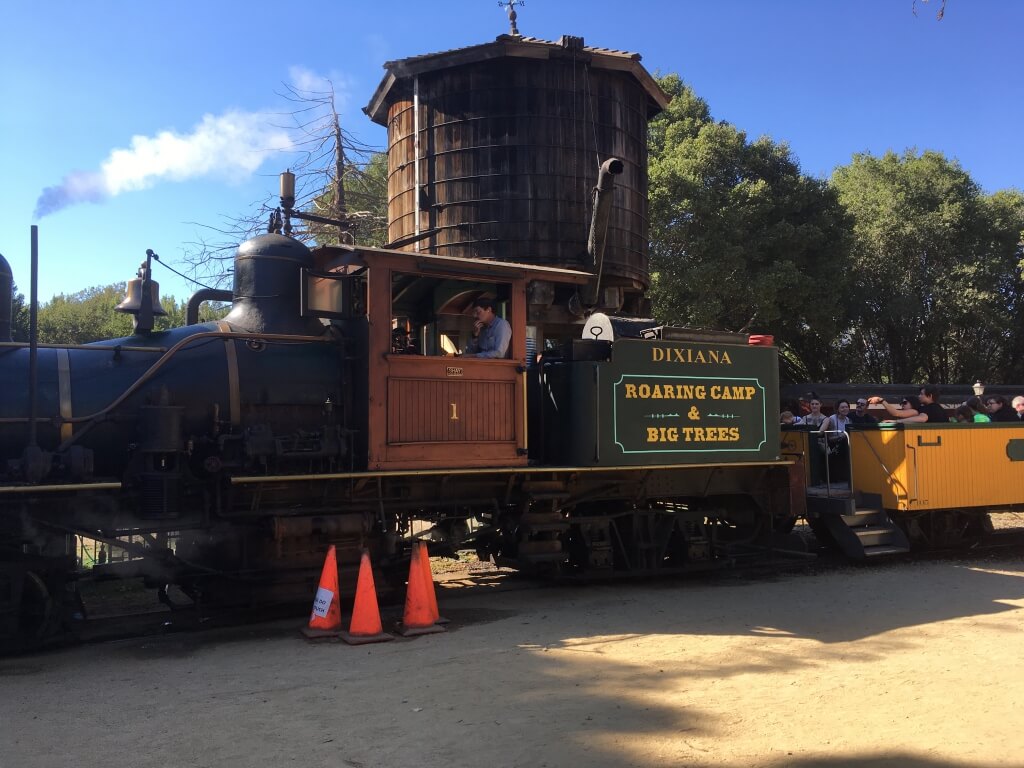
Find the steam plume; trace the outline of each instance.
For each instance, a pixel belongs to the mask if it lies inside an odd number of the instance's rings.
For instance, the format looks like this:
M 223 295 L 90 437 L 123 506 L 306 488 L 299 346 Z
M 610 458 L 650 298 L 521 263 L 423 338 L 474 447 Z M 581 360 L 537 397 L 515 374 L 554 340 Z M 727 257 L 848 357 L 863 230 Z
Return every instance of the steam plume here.
M 264 114 L 232 111 L 219 116 L 206 115 L 191 133 L 181 135 L 167 130 L 152 137 L 133 136 L 128 149 L 113 149 L 98 171 L 76 171 L 66 175 L 59 185 L 45 188 L 37 201 L 35 215 L 36 220 L 74 204 L 101 201 L 125 192 L 146 189 L 163 180 L 180 181 L 200 177 L 217 176 L 240 180 L 252 174 L 270 154 L 292 148 L 293 142 L 285 131 L 269 126 Z

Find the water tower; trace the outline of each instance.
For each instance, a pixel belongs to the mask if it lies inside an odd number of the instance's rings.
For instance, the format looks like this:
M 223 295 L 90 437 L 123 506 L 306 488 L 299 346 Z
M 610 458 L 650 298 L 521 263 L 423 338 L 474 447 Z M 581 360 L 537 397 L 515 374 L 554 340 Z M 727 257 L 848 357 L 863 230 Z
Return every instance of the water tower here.
M 613 156 L 623 160 L 623 170 L 616 178 L 603 264 L 601 306 L 612 310 L 637 311 L 648 284 L 647 122 L 667 105 L 668 97 L 641 64 L 639 54 L 589 46 L 579 37 L 564 36 L 553 42 L 508 33 L 484 44 L 387 62 L 385 76 L 364 112 L 388 130 L 388 216 L 390 241 L 434 231 L 407 248 L 454 256 L 512 261 L 576 269 L 587 269 L 587 241 L 594 187 L 601 162 Z M 541 310 L 531 298 L 531 315 Z

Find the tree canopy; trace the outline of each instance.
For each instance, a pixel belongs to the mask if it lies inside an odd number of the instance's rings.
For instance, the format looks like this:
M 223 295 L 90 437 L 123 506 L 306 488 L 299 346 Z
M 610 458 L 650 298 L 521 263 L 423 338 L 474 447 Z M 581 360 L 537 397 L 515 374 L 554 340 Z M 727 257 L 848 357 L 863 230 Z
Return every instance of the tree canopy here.
M 752 142 L 736 126 L 712 120 L 708 105 L 674 74 L 661 79 L 661 86 L 673 97 L 668 109 L 652 122 L 650 134 L 650 250 L 654 307 L 661 318 L 686 325 L 772 332 L 800 375 L 817 379 L 840 360 L 834 345 L 843 330 L 848 219 L 829 184 L 802 174 L 788 147 L 764 137 Z
M 19 292 L 16 285 L 12 283 L 12 294 L 11 325 L 12 339 L 16 342 L 27 342 L 29 339 L 29 329 L 30 325 L 29 308 L 24 295 Z
M 121 282 L 103 286 L 92 287 L 69 295 L 61 294 L 39 307 L 38 315 L 39 341 L 43 343 L 66 344 L 83 344 L 100 340 L 132 336 L 132 317 L 128 314 L 116 312 L 114 308 L 125 298 L 126 283 Z M 165 330 L 185 324 L 187 302 L 170 297 L 162 300 L 161 304 L 168 315 L 155 318 L 155 331 Z M 28 309 L 24 306 L 23 321 L 14 321 L 14 341 L 28 341 L 29 333 Z M 222 317 L 226 310 L 215 305 L 205 304 L 200 307 L 199 321 L 204 322 Z
M 386 241 L 387 171 L 386 155 L 363 143 L 342 127 L 332 82 L 324 79 L 319 90 L 306 90 L 287 85 L 278 94 L 291 105 L 284 128 L 294 137 L 293 155 L 282 161 L 281 171 L 287 161 L 295 177 L 295 201 L 293 210 L 347 222 L 347 228 L 362 245 L 380 245 Z M 268 190 L 268 195 L 244 213 L 224 217 L 219 225 L 201 225 L 207 236 L 189 245 L 186 260 L 197 282 L 225 283 L 230 275 L 236 250 L 242 242 L 266 231 L 271 213 L 280 205 L 280 198 Z M 322 244 L 338 242 L 340 232 L 336 226 L 304 221 L 296 217 L 292 221 L 292 236 L 300 240 Z
M 342 177 L 347 220 L 350 224 L 353 239 L 362 245 L 381 247 L 387 243 L 387 154 L 383 152 L 372 153 L 366 162 L 359 165 L 345 164 Z M 337 244 L 341 239 L 338 227 L 307 221 L 305 228 L 309 235 L 320 245 Z M 327 216 L 336 210 L 335 197 L 335 187 L 333 180 L 311 202 L 309 212 Z
M 1024 197 L 1011 190 L 987 196 L 959 164 L 934 151 L 917 152 L 911 148 L 900 155 L 890 151 L 879 157 L 858 153 L 849 165 L 836 169 L 830 181 L 852 218 L 853 244 L 848 268 L 855 278 L 850 285 L 850 334 L 864 358 L 863 377 L 876 381 L 972 381 L 976 378 L 1004 380 L 1015 374 L 1008 352 L 1021 342 L 1013 312 L 1020 306 L 1021 233 L 1024 228 Z
M 1020 381 L 1024 376 L 1024 300 L 1021 280 L 1024 234 L 1024 195 L 1009 189 L 987 195 L 959 164 L 934 151 L 856 155 L 827 180 L 806 177 L 787 146 L 764 136 L 752 142 L 734 125 L 713 120 L 708 105 L 674 74 L 659 80 L 673 102 L 650 125 L 650 255 L 655 313 L 662 319 L 688 325 L 773 333 L 780 348 L 784 376 L 797 381 L 942 382 L 984 380 Z

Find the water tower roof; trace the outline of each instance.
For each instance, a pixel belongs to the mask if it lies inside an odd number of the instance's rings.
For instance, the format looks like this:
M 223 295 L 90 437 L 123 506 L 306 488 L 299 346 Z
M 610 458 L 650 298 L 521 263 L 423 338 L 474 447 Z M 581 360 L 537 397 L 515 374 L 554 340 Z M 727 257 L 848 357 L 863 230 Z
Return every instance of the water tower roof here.
M 620 71 L 633 75 L 643 88 L 648 98 L 648 120 L 666 107 L 670 99 L 640 62 L 642 57 L 637 53 L 585 45 L 581 37 L 563 36 L 556 42 L 530 37 L 507 35 L 499 36 L 492 42 L 385 62 L 386 73 L 369 103 L 363 110 L 375 123 L 386 125 L 389 96 L 397 85 L 415 76 L 448 68 L 458 67 L 501 58 L 517 58 L 541 60 L 574 58 L 586 62 L 593 68 Z

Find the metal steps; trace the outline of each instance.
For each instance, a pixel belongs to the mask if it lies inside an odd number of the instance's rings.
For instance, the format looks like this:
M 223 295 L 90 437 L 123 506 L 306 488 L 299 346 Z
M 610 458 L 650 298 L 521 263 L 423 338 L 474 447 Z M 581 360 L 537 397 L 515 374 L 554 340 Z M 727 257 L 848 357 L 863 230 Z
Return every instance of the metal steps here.
M 881 505 L 881 498 L 871 494 L 846 494 L 832 497 L 808 496 L 808 516 L 816 533 L 823 532 L 848 557 L 859 560 L 869 558 L 909 552 L 910 547 L 905 535 L 890 519 Z

